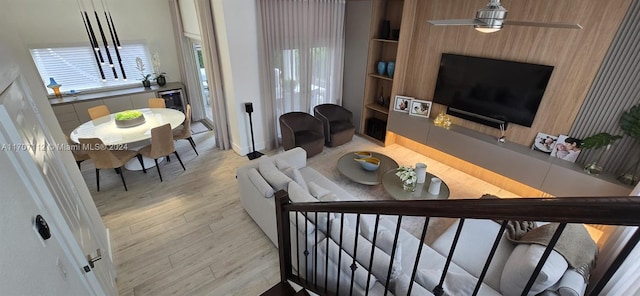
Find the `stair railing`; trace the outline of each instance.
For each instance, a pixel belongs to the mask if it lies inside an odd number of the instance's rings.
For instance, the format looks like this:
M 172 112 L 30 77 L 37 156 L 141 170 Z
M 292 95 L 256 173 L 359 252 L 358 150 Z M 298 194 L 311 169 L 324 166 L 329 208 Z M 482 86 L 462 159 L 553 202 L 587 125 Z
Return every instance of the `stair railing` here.
M 318 215 L 334 213 L 342 216 L 346 214 L 357 214 L 355 230 L 359 229 L 360 215 L 371 214 L 376 216 L 372 245 L 376 246 L 376 237 L 380 215 L 394 215 L 398 217 L 385 285 L 385 296 L 389 290 L 389 282 L 402 219 L 405 216 L 425 217 L 425 221 L 420 240 L 424 242 L 430 218 L 436 217 L 459 218 L 460 222 L 438 284 L 433 291 L 436 296 L 444 294 L 443 284 L 464 223 L 465 219 L 490 219 L 503 221 L 483 270 L 476 284 L 473 295 L 477 294 L 506 226 L 507 220 L 523 220 L 553 222 L 560 223 L 557 228 L 521 295 L 527 295 L 557 241 L 568 223 L 577 223 L 628 226 L 640 226 L 640 199 L 628 196 L 614 197 L 573 197 L 549 198 L 485 199 L 435 200 L 407 201 L 357 201 L 302 203 L 290 203 L 287 192 L 281 190 L 275 193 L 280 265 L 281 284 L 291 281 L 319 295 L 335 295 L 327 286 L 328 270 L 324 271 L 325 279 L 318 280 L 316 271 L 310 277 L 306 269 L 301 275 L 293 272 L 291 226 L 290 213 L 300 213 L 307 217 L 314 217 L 314 221 L 318 221 Z M 629 240 L 602 277 L 591 290 L 589 296 L 597 296 L 640 240 L 640 227 Z M 318 258 L 317 247 L 311 255 L 306 249 L 303 253 L 305 257 L 312 256 L 313 266 L 317 268 L 318 259 L 325 260 L 324 267 L 328 269 L 329 242 L 327 238 L 327 254 L 325 258 Z M 424 243 L 420 243 L 418 248 L 408 290 L 410 296 Z M 353 293 L 356 254 L 353 254 L 352 273 L 349 294 Z M 368 271 L 370 276 L 375 248 L 372 248 Z M 340 256 L 338 262 L 338 286 L 335 291 L 340 291 Z M 296 219 L 294 224 L 296 228 L 303 227 L 306 235 L 308 223 L 301 227 Z M 342 247 L 342 219 L 340 228 L 339 249 Z M 314 232 L 313 244 L 318 245 L 318 231 Z M 296 255 L 297 270 L 300 274 L 300 256 Z M 329 219 L 326 219 L 326 229 L 329 229 Z M 369 277 L 365 289 L 368 295 Z M 356 239 L 354 249 L 356 253 L 358 239 Z M 306 248 L 308 237 L 303 237 Z M 306 267 L 308 258 L 304 258 Z M 296 250 L 297 254 L 301 254 L 300 250 Z

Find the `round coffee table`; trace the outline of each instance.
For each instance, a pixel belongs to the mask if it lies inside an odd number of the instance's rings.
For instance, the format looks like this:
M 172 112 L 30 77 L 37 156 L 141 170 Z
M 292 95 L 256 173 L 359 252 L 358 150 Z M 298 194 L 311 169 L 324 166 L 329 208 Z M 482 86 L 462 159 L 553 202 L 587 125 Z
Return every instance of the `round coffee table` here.
M 414 192 L 408 192 L 403 189 L 402 181 L 395 175 L 396 171 L 394 170 L 390 170 L 383 175 L 382 182 L 384 188 L 395 200 L 414 200 L 437 199 L 448 199 L 450 192 L 446 183 L 442 181 L 439 194 L 435 195 L 429 193 L 428 190 L 430 183 L 430 179 L 436 176 L 427 172 L 425 180 L 425 183 L 418 183 Z
M 394 170 L 398 168 L 398 163 L 394 160 L 387 156 L 376 152 L 371 152 L 373 157 L 380 159 L 380 165 L 376 171 L 367 171 L 362 168 L 361 164 L 354 160 L 358 157 L 354 153 L 357 151 L 353 151 L 342 156 L 338 161 L 338 169 L 344 176 L 357 183 L 367 185 L 377 185 L 381 183 L 383 174 L 390 170 Z

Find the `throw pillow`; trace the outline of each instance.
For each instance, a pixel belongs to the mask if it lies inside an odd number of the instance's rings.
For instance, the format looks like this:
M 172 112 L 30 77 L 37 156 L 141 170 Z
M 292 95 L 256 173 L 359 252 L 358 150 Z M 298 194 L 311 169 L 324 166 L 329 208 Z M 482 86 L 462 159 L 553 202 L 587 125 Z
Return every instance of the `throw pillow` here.
M 393 249 L 393 245 L 395 238 L 395 234 L 391 231 L 384 228 L 379 228 L 378 233 L 376 237 L 376 246 L 383 250 L 386 254 L 391 255 Z M 402 260 L 402 250 L 401 243 L 399 240 L 396 244 L 394 259 L 401 262 Z
M 324 196 L 330 193 L 331 193 L 331 191 L 325 188 L 320 186 L 316 183 L 313 181 L 311 181 L 307 183 L 310 194 L 318 199 L 320 199 Z
M 263 178 L 277 191 L 286 189 L 289 183 L 293 180 L 287 176 L 283 173 L 277 169 L 272 160 L 268 158 L 260 161 L 258 169 Z
M 282 171 L 286 170 L 286 169 L 291 167 L 291 165 L 285 160 L 280 158 L 276 158 L 275 160 L 275 164 L 278 169 Z
M 297 183 L 295 181 L 291 181 L 288 186 L 288 190 L 289 198 L 293 203 L 297 202 L 301 203 L 306 202 L 318 202 L 318 200 L 312 196 Z M 330 220 L 334 218 L 333 213 L 330 212 L 328 216 L 327 213 L 317 213 L 317 222 L 316 219 L 316 213 L 312 212 L 307 212 L 306 216 L 308 220 L 315 224 L 318 229 L 327 234 L 327 230 L 328 219 Z
M 250 180 L 258 191 L 266 198 L 272 197 L 274 194 L 274 190 L 265 180 L 258 172 L 255 168 L 251 168 L 248 172 L 247 175 Z
M 520 295 L 524 290 L 527 283 L 544 252 L 546 247 L 541 245 L 533 244 L 518 244 L 511 254 L 505 265 L 501 276 L 500 285 L 500 291 L 506 295 Z M 568 263 L 558 252 L 552 251 L 539 274 L 530 290 L 529 295 L 535 295 L 547 289 L 556 283 L 562 276 L 568 268 Z
M 301 186 L 304 190 L 308 192 L 309 190 L 307 184 L 304 179 L 300 172 L 297 168 L 289 167 L 282 172 L 289 177 Z
M 382 250 L 374 246 L 365 238 L 357 233 L 355 229 L 348 225 L 343 225 L 342 240 L 342 248 L 351 256 L 355 256 L 357 261 L 365 267 L 371 267 L 371 272 L 379 279 L 384 282 L 387 278 L 390 262 L 392 262 L 390 280 L 397 278 L 400 274 L 402 270 L 402 266 L 398 260 L 391 261 L 390 256 Z M 341 235 L 340 230 L 339 220 L 332 220 L 332 226 L 330 229 L 330 236 L 334 241 L 339 243 Z M 373 249 L 373 261 L 371 261 L 371 257 L 372 247 Z M 356 247 L 356 238 L 357 240 L 357 250 Z

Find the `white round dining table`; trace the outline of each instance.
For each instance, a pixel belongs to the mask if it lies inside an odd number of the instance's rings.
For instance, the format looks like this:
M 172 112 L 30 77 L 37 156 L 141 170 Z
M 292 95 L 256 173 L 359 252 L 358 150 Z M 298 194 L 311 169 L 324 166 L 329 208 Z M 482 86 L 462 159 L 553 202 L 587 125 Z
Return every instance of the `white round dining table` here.
M 135 150 L 135 147 L 140 147 L 146 145 L 151 137 L 151 129 L 169 123 L 172 129 L 176 128 L 184 122 L 185 118 L 185 114 L 178 110 L 167 108 L 145 108 L 140 110 L 145 118 L 145 123 L 137 126 L 129 127 L 117 127 L 115 121 L 115 113 L 105 116 L 83 123 L 71 132 L 70 137 L 74 142 L 79 143 L 79 138 L 100 138 L 105 145 L 120 145 L 119 149 L 130 149 Z M 124 167 L 131 170 L 140 170 L 141 168 L 137 161 L 132 161 Z M 153 161 L 149 162 L 145 161 L 145 167 L 152 167 L 156 164 Z

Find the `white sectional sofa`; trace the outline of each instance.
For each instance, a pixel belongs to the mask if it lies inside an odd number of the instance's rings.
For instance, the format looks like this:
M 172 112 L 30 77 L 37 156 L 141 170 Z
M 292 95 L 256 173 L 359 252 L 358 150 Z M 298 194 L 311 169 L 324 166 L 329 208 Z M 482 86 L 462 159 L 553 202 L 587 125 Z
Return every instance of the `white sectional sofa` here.
M 325 255 L 329 254 L 327 279 L 329 290 L 335 292 L 339 279 L 340 295 L 348 294 L 354 250 L 354 240 L 358 237 L 354 291 L 356 295 L 364 295 L 367 289 L 370 295 L 383 295 L 396 227 L 397 218 L 381 215 L 375 246 L 371 245 L 375 223 L 375 215 L 362 215 L 357 225 L 355 215 L 346 215 L 342 221 L 339 214 L 322 215 L 305 217 L 298 213 L 298 217 L 291 214 L 291 237 L 293 242 L 298 241 L 299 251 L 292 250 L 294 270 L 302 277 L 312 281 L 318 278 L 318 283 L 324 285 Z M 279 189 L 287 190 L 292 202 L 329 201 L 350 201 L 356 198 L 306 164 L 306 152 L 300 148 L 295 148 L 270 157 L 264 156 L 237 169 L 237 176 L 242 204 L 246 211 L 274 244 L 278 245 L 276 224 L 274 194 Z M 423 246 L 411 295 L 430 295 L 440 278 L 457 226 L 457 221 L 429 246 L 423 244 L 413 235 L 401 228 L 389 280 L 391 291 L 396 295 L 406 295 L 419 246 Z M 447 295 L 471 295 L 500 227 L 498 223 L 488 220 L 467 219 L 443 285 Z M 544 248 L 537 245 L 521 244 L 515 245 L 503 237 L 491 263 L 478 295 L 520 295 Z M 554 296 L 583 295 L 586 287 L 582 276 L 569 267 L 563 257 L 553 251 L 532 289 L 531 295 Z M 370 277 L 368 271 L 371 249 L 374 248 L 374 258 Z M 342 228 L 342 250 L 338 247 L 340 240 L 340 228 Z M 304 260 L 301 254 L 306 249 L 310 255 Z M 338 267 L 342 274 L 338 277 L 337 273 Z M 295 225 L 300 228 L 296 234 Z

